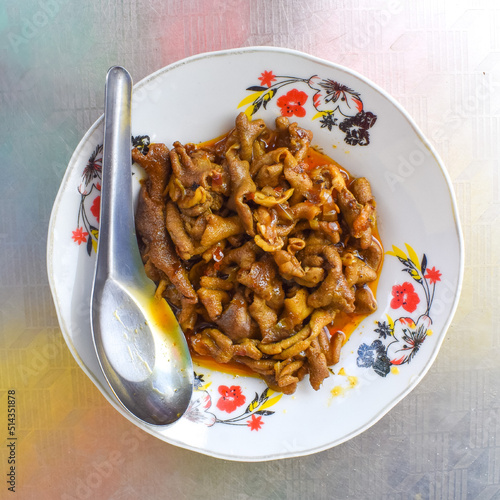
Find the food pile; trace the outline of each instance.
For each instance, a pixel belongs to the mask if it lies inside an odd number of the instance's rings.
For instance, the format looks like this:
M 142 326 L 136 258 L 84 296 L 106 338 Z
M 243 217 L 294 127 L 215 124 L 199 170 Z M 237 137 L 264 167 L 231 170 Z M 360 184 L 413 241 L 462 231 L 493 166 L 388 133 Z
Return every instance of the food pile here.
M 260 375 L 272 389 L 290 394 L 296 390 L 297 383 L 307 375 L 313 388 L 317 390 L 330 372 L 328 367 L 338 362 L 345 336 L 342 331 L 329 330 L 338 314 L 368 314 L 376 310 L 376 299 L 367 284 L 376 280 L 381 266 L 383 250 L 374 234 L 376 223 L 376 206 L 368 180 L 364 178 L 353 179 L 335 163 L 311 148 L 312 133 L 283 117 L 276 118 L 275 129 L 269 129 L 262 120 L 250 121 L 244 113 L 237 116 L 234 129 L 218 140 L 199 145 L 174 143 L 170 150 L 162 143 L 132 150 L 132 159 L 145 169 L 147 177 L 141 188 L 136 219 L 137 234 L 147 275 L 158 284 L 156 291 L 170 303 L 195 355 L 212 357 L 218 363 L 239 362 Z

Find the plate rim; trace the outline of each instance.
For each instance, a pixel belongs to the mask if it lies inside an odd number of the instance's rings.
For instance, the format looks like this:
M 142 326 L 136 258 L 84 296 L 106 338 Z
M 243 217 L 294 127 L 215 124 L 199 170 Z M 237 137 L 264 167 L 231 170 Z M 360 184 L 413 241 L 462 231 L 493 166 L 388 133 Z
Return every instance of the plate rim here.
M 158 77 L 179 67 L 199 60 L 232 55 L 255 53 L 262 52 L 293 55 L 352 75 L 371 87 L 392 104 L 409 124 L 422 144 L 428 149 L 445 180 L 454 220 L 454 227 L 459 245 L 457 251 L 459 265 L 455 294 L 448 315 L 443 324 L 442 332 L 429 355 L 425 365 L 401 393 L 392 399 L 375 415 L 367 422 L 342 437 L 324 444 L 304 450 L 288 452 L 279 452 L 256 456 L 245 456 L 202 449 L 169 437 L 168 441 L 157 432 L 157 428 L 143 424 L 127 414 L 121 405 L 111 395 L 100 381 L 84 363 L 75 347 L 69 334 L 70 329 L 62 315 L 59 296 L 57 292 L 54 276 L 54 233 L 62 198 L 71 177 L 71 173 L 85 146 L 104 120 L 103 114 L 94 122 L 81 139 L 70 158 L 53 204 L 49 221 L 46 260 L 48 280 L 62 336 L 76 362 L 112 406 L 123 416 L 136 426 L 148 433 L 168 444 L 216 458 L 241 462 L 260 462 L 305 456 L 324 451 L 339 445 L 361 434 L 374 425 L 409 394 L 421 382 L 432 366 L 441 348 L 459 304 L 463 284 L 464 270 L 464 242 L 456 196 L 451 178 L 438 153 L 409 113 L 395 98 L 373 81 L 356 71 L 340 64 L 297 50 L 272 46 L 250 46 L 245 47 L 205 52 L 187 57 L 158 69 L 140 80 L 133 86 L 133 90 L 137 90 Z

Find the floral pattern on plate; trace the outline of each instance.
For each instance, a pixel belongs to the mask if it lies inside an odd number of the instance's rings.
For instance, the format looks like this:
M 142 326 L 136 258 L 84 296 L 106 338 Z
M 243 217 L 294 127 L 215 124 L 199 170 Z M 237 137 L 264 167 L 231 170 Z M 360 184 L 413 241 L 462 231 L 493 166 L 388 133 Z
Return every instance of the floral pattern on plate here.
M 441 272 L 434 267 L 428 268 L 426 254 L 420 260 L 414 250 L 409 244 L 405 244 L 408 254 L 395 246 L 386 254 L 395 257 L 403 264 L 403 270 L 409 274 L 412 280 L 422 287 L 426 308 L 425 312 L 415 320 L 407 316 L 402 316 L 394 320 L 387 314 L 387 321 L 378 321 L 374 332 L 380 336 L 370 344 L 362 343 L 357 350 L 357 365 L 361 368 L 371 368 L 382 377 L 397 371 L 397 366 L 410 363 L 417 353 L 428 335 L 432 335 L 430 311 L 434 297 L 436 283 L 441 280 Z M 243 411 L 224 419 L 211 411 L 213 402 L 211 393 L 207 390 L 210 384 L 203 384 L 203 375 L 195 375 L 195 392 L 185 417 L 192 422 L 202 423 L 209 427 L 218 424 L 245 426 L 252 430 L 258 431 L 264 424 L 263 418 L 276 413 L 267 409 L 279 401 L 282 393 L 272 397 L 273 391 L 267 388 L 259 396 L 258 392 Z M 89 256 L 96 251 L 99 231 L 100 201 L 103 145 L 99 144 L 91 154 L 83 170 L 80 183 L 77 188 L 80 198 L 76 230 L 72 231 L 73 241 L 79 245 L 86 243 L 86 252 Z M 411 280 L 391 286 L 390 308 L 396 310 L 401 308 L 408 313 L 414 313 L 422 301 Z M 220 412 L 234 413 L 246 403 L 247 397 L 240 386 L 219 385 L 217 391 L 218 399 L 215 406 Z M 298 116 L 304 116 L 299 109 L 307 98 L 306 94 L 293 89 L 278 100 L 279 107 L 281 98 L 285 115 L 291 110 Z M 150 142 L 149 135 L 132 136 L 132 145 L 147 153 Z M 272 83 L 273 73 L 262 75 L 263 82 Z
M 215 424 L 222 424 L 245 427 L 252 431 L 259 431 L 264 424 L 263 418 L 275 414 L 269 408 L 275 405 L 281 399 L 282 395 L 267 388 L 260 394 L 256 393 L 252 400 L 243 411 L 235 411 L 244 406 L 247 400 L 240 385 L 233 385 L 229 387 L 225 385 L 219 385 L 217 391 L 219 397 L 215 406 L 219 411 L 231 414 L 237 412 L 233 416 L 226 418 L 217 417 L 211 410 L 212 404 L 212 396 L 208 390 L 209 384 L 204 384 L 204 375 L 195 373 L 194 395 L 184 416 L 187 420 L 197 423 L 201 423 L 209 427 Z
M 97 252 L 97 246 L 99 231 L 98 227 L 100 215 L 100 201 L 102 169 L 103 144 L 99 144 L 92 153 L 87 162 L 83 170 L 80 183 L 77 188 L 80 198 L 76 229 L 72 231 L 72 239 L 77 245 L 86 244 L 86 250 L 89 257 L 92 253 L 92 251 Z M 146 135 L 132 137 L 132 147 L 136 147 L 146 154 L 150 143 L 150 137 Z
M 409 316 L 402 316 L 394 320 L 387 314 L 387 321 L 378 321 L 374 331 L 380 336 L 370 344 L 362 343 L 358 349 L 357 366 L 364 368 L 371 368 L 382 377 L 386 377 L 389 373 L 398 371 L 398 366 L 411 363 L 428 336 L 432 335 L 430 313 L 434 298 L 437 281 L 441 281 L 441 272 L 434 267 L 429 268 L 427 264 L 427 256 L 424 254 L 421 260 L 409 244 L 405 244 L 408 254 L 399 248 L 394 246 L 387 254 L 396 257 L 403 265 L 403 271 L 408 273 L 413 281 L 422 287 L 425 310 L 415 319 Z M 396 310 L 401 308 L 408 313 L 414 313 L 421 302 L 420 296 L 415 289 L 414 283 L 406 281 L 401 284 L 394 284 L 391 292 L 390 308 Z
M 91 255 L 92 251 L 97 252 L 98 227 L 100 212 L 100 199 L 102 172 L 102 164 L 103 144 L 98 144 L 90 156 L 83 170 L 80 183 L 77 188 L 80 198 L 76 229 L 72 233 L 73 241 L 79 245 L 86 243 L 87 254 Z
M 260 85 L 252 85 L 245 90 L 253 92 L 242 100 L 238 107 L 247 106 L 245 112 L 251 118 L 261 107 L 266 109 L 268 104 L 280 93 L 280 97 L 275 101 L 282 116 L 304 118 L 307 113 L 305 106 L 310 97 L 316 113 L 312 116 L 312 120 L 320 118 L 321 128 L 326 128 L 330 131 L 336 126 L 345 134 L 344 141 L 351 146 L 359 145 L 364 147 L 370 143 L 368 130 L 376 123 L 377 116 L 369 111 L 365 111 L 360 93 L 343 84 L 329 78 L 322 78 L 317 75 L 306 78 L 275 75 L 273 71 L 264 70 L 259 78 Z
M 294 51 L 272 47 L 252 47 L 195 56 L 163 68 L 135 85 L 133 100 L 133 136 L 146 132 L 157 142 L 206 140 L 225 132 L 239 109 L 270 123 L 280 114 L 313 131 L 318 150 L 334 152 L 333 157 L 355 175 L 368 177 L 378 202 L 382 240 L 388 250 L 394 243 L 406 241 L 425 250 L 430 264 L 425 267 L 405 249 L 400 258 L 420 265 L 422 285 L 407 271 L 402 276 L 400 260 L 387 257 L 377 294 L 380 313 L 364 320 L 344 348 L 340 369 L 326 379 L 319 393 L 306 385 L 299 386 L 297 396 L 276 398 L 280 394 L 266 392 L 265 382 L 252 377 L 239 377 L 215 370 L 195 369 L 206 378 L 194 392 L 190 413 L 173 426 L 157 428 L 135 422 L 118 403 L 103 376 L 91 341 L 89 308 L 99 223 L 100 169 L 102 165 L 103 119 L 99 119 L 89 130 L 73 154 L 53 208 L 48 232 L 47 261 L 49 281 L 64 338 L 80 367 L 117 411 L 139 428 L 168 443 L 218 458 L 250 462 L 302 456 L 331 448 L 363 432 L 381 418 L 417 385 L 438 354 L 457 305 L 463 276 L 463 243 L 453 190 L 441 160 L 411 118 L 387 93 L 347 68 Z M 358 366 L 358 350 L 363 343 L 369 348 L 374 340 L 379 340 L 387 357 L 407 362 L 390 365 L 391 372 L 383 378 L 372 367 Z M 416 337 L 425 331 L 425 340 L 409 359 L 393 353 L 403 340 L 404 330 Z M 142 172 L 133 170 L 133 190 L 136 201 Z M 420 153 L 410 173 L 400 170 L 415 157 L 415 150 Z M 339 85 L 322 88 L 316 85 L 329 79 Z M 258 112 L 252 113 L 259 97 L 263 98 Z M 281 77 L 277 75 L 299 75 L 306 79 Z M 425 204 L 417 194 L 426 191 Z M 425 280 L 429 286 L 427 298 L 423 287 Z M 374 361 L 380 352 L 370 349 Z M 175 120 L 176 115 L 195 119 Z M 434 335 L 429 336 L 430 318 Z M 199 75 L 207 76 L 201 86 Z M 259 90 L 245 90 L 254 84 Z M 89 177 L 82 176 L 87 165 Z M 220 85 L 220 74 L 224 76 L 224 85 Z M 394 328 L 385 313 L 393 318 Z

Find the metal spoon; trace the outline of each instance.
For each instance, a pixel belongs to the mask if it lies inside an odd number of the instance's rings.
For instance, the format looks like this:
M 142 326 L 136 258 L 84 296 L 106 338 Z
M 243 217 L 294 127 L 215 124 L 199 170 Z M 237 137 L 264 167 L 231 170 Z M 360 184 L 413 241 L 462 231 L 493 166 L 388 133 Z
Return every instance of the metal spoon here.
M 103 156 L 100 225 L 96 269 L 91 306 L 91 323 L 95 348 L 103 372 L 113 392 L 124 407 L 135 416 L 148 424 L 167 425 L 179 419 L 188 408 L 193 388 L 193 366 L 185 338 L 171 310 L 164 299 L 154 299 L 155 285 L 145 274 L 135 235 L 131 180 L 131 92 L 132 82 L 130 74 L 123 67 L 112 67 L 107 73 L 105 99 L 105 126 Z

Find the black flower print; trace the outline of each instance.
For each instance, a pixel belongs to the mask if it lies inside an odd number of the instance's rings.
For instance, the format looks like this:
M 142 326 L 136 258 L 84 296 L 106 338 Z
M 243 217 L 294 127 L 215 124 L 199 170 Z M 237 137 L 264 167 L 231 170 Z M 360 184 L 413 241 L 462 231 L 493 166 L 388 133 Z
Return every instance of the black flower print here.
M 364 146 L 369 144 L 369 136 L 368 129 L 372 127 L 375 123 L 377 118 L 373 113 L 361 111 L 356 116 L 345 119 L 339 126 L 340 130 L 346 133 L 345 142 L 350 145 L 357 145 Z
M 135 147 L 145 155 L 148 153 L 150 142 L 150 137 L 146 135 L 134 136 L 132 138 L 132 147 L 136 148 Z
M 381 321 L 377 322 L 377 328 L 374 329 L 375 332 L 379 334 L 379 338 L 381 338 L 386 339 L 386 338 L 391 336 L 392 334 L 392 330 L 390 326 L 385 321 L 379 322 Z
M 330 131 L 332 131 L 332 129 L 336 124 L 337 126 L 337 118 L 333 118 L 333 114 L 325 114 L 321 120 L 320 119 L 321 127 L 322 128 L 326 128 Z

